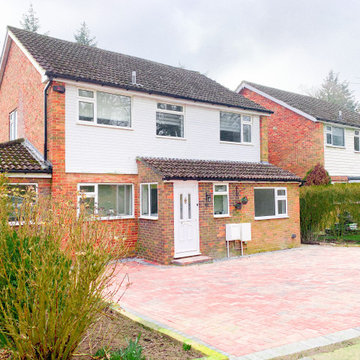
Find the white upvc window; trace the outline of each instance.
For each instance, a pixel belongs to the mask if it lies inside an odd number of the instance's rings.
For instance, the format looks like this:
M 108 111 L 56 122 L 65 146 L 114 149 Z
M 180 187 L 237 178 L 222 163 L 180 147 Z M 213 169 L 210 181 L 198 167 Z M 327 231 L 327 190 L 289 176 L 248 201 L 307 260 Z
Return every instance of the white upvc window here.
M 360 131 L 356 130 L 354 132 L 354 151 L 359 152 L 360 152 Z
M 165 103 L 157 103 L 156 120 L 156 135 L 159 136 L 179 138 L 184 138 L 184 107 L 180 105 L 177 105 Z
M 214 213 L 214 217 L 225 217 L 229 216 L 229 185 L 227 184 L 220 183 L 218 184 L 214 184 L 213 189 L 213 201 Z
M 134 218 L 134 188 L 133 184 L 114 184 L 102 183 L 98 184 L 86 183 L 78 184 L 78 208 L 80 211 L 82 204 L 86 212 L 90 215 L 94 215 L 101 219 L 113 219 Z
M 242 115 L 238 113 L 224 112 L 220 111 L 220 141 L 226 142 L 230 142 L 248 144 L 252 144 L 252 116 L 248 115 Z
M 288 217 L 287 190 L 286 188 L 280 188 L 276 187 L 272 188 L 268 187 L 264 187 L 260 188 L 254 188 L 254 195 L 255 219 L 259 220 L 264 219 L 281 218 Z
M 344 147 L 345 143 L 344 128 L 340 127 L 332 126 L 326 126 L 325 133 L 326 131 L 326 144 L 328 145 L 340 147 Z
M 117 94 L 113 94 L 105 92 L 82 89 L 78 89 L 78 121 L 82 123 L 110 126 L 131 128 L 131 97 Z
M 140 217 L 143 218 L 154 219 L 158 219 L 158 183 L 141 183 L 140 186 Z
M 18 138 L 18 127 L 17 114 L 17 110 L 13 110 L 9 115 L 9 137 L 10 141 Z

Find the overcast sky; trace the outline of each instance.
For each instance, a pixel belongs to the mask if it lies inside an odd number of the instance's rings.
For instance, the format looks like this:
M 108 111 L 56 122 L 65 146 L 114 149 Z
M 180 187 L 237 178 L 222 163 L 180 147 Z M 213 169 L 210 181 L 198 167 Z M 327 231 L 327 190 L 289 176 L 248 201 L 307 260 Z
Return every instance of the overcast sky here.
M 98 42 L 98 47 L 199 71 L 233 90 L 243 79 L 291 91 L 300 92 L 319 85 L 330 69 L 340 73 L 340 78 L 348 81 L 360 101 L 360 1 L 352 0 L 166 0 L 37 0 L 30 1 L 16 0 L 0 0 L 0 40 L 2 45 L 7 25 L 18 26 L 23 13 L 27 11 L 31 1 L 40 20 L 41 27 L 39 32 L 48 32 L 51 36 L 73 41 L 73 33 L 79 28 L 80 22 L 85 21 Z

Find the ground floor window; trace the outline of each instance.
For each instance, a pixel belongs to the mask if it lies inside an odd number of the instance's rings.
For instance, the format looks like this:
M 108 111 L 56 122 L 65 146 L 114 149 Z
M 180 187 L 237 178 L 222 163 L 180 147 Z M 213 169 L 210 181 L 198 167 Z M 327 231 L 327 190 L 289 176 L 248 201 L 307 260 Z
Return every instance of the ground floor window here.
M 287 216 L 287 192 L 286 188 L 255 188 L 254 191 L 255 213 L 255 218 L 259 219 L 266 218 L 278 218 Z
M 214 202 L 214 215 L 215 217 L 228 216 L 229 214 L 229 197 L 228 184 L 214 184 L 214 196 L 213 194 Z
M 145 183 L 140 185 L 141 210 L 141 217 L 148 218 L 157 218 L 158 216 L 158 185 L 155 183 Z
M 82 204 L 84 209 L 89 215 L 96 215 L 102 218 L 110 219 L 115 218 L 119 218 L 134 217 L 133 201 L 134 203 L 133 184 L 79 184 L 78 188 L 79 192 L 79 210 Z

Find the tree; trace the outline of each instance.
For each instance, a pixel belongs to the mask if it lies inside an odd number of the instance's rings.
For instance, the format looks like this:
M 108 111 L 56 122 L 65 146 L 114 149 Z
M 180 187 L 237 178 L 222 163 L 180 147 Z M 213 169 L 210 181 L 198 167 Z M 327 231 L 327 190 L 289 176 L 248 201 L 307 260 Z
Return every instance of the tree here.
M 30 6 L 27 12 L 23 14 L 22 19 L 20 22 L 21 25 L 23 29 L 33 32 L 37 32 L 40 27 L 39 20 L 39 19 L 36 15 L 36 13 L 33 8 L 33 6 L 31 3 Z
M 352 91 L 349 87 L 348 81 L 340 81 L 339 77 L 339 73 L 336 73 L 331 69 L 328 74 L 324 80 L 320 88 L 308 94 L 319 99 L 327 101 L 331 103 L 339 105 L 353 111 L 357 111 L 360 107 L 359 103 L 355 98 Z
M 331 184 L 331 179 L 328 172 L 325 169 L 321 164 L 318 164 L 308 171 L 303 180 L 305 186 L 318 185 L 327 185 Z
M 82 22 L 80 27 L 74 35 L 74 37 L 77 43 L 84 45 L 86 45 L 96 47 L 97 43 L 96 40 L 95 42 L 96 37 L 91 37 L 90 32 L 90 30 L 86 24 L 85 22 L 86 21 Z

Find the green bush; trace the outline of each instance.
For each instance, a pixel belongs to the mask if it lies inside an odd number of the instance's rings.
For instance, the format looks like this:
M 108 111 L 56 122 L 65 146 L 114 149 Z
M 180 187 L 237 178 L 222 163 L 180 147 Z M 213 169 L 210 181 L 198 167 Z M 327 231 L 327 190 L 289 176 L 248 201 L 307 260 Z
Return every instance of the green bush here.
M 110 295 L 108 285 L 112 278 L 114 267 L 109 267 L 109 262 L 116 256 L 125 255 L 121 240 L 115 240 L 121 230 L 98 221 L 91 221 L 84 215 L 86 211 L 81 211 L 79 215 L 73 202 L 62 199 L 53 200 L 40 198 L 34 203 L 34 194 L 26 194 L 20 205 L 14 208 L 9 196 L 9 190 L 4 177 L 0 177 L 0 346 L 11 351 L 15 360 L 39 359 L 43 360 L 70 359 L 88 329 L 107 306 L 103 298 Z M 8 218 L 19 222 L 15 228 Z
M 357 223 L 360 227 L 360 184 L 336 184 L 329 186 L 308 186 L 300 188 L 300 214 L 302 242 L 313 242 L 319 234 L 327 229 L 331 230 L 335 236 L 341 236 L 348 228 L 347 224 L 351 222 Z

